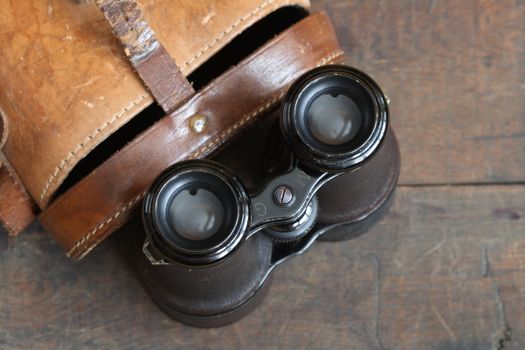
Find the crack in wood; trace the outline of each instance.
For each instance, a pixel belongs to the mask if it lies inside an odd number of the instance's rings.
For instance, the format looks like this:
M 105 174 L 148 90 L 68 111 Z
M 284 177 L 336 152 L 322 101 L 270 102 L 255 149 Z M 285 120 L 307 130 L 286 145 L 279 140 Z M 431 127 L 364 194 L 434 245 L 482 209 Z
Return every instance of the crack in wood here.
M 520 132 L 520 133 L 503 134 L 489 135 L 485 135 L 477 136 L 466 138 L 467 140 L 478 141 L 496 140 L 514 138 L 520 138 L 525 137 L 525 133 Z
M 492 276 L 492 273 L 490 268 L 490 264 L 488 256 L 488 249 L 486 245 L 482 245 L 480 250 L 481 258 L 481 272 L 483 277 L 487 277 Z
M 505 304 L 501 296 L 500 287 L 495 282 L 493 286 L 494 286 L 496 301 L 499 323 L 499 327 L 494 331 L 492 338 L 493 339 L 492 346 L 492 350 L 501 350 L 505 348 L 506 343 L 512 340 L 512 330 L 508 322 Z
M 492 350 L 501 350 L 505 348 L 505 343 L 512 340 L 512 331 L 509 325 L 507 315 L 506 308 L 503 299 L 502 299 L 499 285 L 493 281 L 493 286 L 495 294 L 497 311 L 499 326 L 493 333 L 492 338 Z M 490 261 L 488 252 L 488 248 L 485 244 L 480 247 L 481 261 L 481 272 L 483 276 L 493 279 L 493 273 L 490 266 Z
M 425 182 L 417 183 L 399 183 L 396 187 L 407 188 L 423 188 L 427 187 L 429 188 L 444 187 L 448 188 L 453 187 L 496 187 L 501 186 L 505 187 L 518 186 L 525 186 L 525 181 L 516 180 L 518 181 L 511 181 L 501 182 L 497 181 L 477 182 L 442 182 L 444 183 L 435 182 L 423 183 Z
M 379 258 L 375 255 L 371 256 L 374 267 L 375 273 L 375 304 L 374 327 L 374 334 L 376 341 L 378 345 L 380 350 L 385 350 L 383 343 L 380 336 L 379 323 L 381 308 L 381 301 L 380 297 L 381 287 L 381 267 Z

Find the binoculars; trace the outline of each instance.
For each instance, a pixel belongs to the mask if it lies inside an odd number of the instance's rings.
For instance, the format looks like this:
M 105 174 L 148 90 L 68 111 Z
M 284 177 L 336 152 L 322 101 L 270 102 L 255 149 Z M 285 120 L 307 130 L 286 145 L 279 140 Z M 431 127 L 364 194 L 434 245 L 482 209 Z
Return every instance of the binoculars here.
M 145 196 L 141 214 L 144 239 L 137 249 L 138 272 L 148 292 L 163 311 L 181 322 L 197 327 L 215 327 L 234 322 L 254 309 L 264 296 L 269 286 L 270 273 L 276 266 L 307 249 L 317 240 L 338 241 L 352 238 L 363 232 L 378 218 L 395 188 L 399 172 L 399 148 L 389 124 L 388 100 L 375 81 L 362 72 L 344 65 L 329 65 L 309 71 L 292 84 L 284 97 L 278 120 L 268 133 L 264 156 L 255 160 L 263 164 L 265 181 L 259 188 L 249 191 L 238 176 L 221 163 L 209 160 L 188 160 L 173 165 L 158 176 Z

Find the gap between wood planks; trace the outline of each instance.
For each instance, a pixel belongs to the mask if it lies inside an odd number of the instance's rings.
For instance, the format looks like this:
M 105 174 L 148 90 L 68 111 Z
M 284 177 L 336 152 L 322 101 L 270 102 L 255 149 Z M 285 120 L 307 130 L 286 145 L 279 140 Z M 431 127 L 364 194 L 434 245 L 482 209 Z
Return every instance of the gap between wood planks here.
M 398 184 L 397 187 L 408 188 L 431 187 L 474 187 L 478 186 L 479 187 L 502 186 L 525 186 L 525 181 L 508 181 L 506 182 L 471 182 L 441 183 L 425 183 L 403 184 Z

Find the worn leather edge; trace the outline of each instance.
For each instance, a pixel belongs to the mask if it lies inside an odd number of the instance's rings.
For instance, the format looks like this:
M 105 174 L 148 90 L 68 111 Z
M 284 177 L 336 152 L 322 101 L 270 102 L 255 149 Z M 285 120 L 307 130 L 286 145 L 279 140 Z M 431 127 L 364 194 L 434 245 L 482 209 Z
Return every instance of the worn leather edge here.
M 42 223 L 67 250 L 70 257 L 81 258 L 124 221 L 129 210 L 139 202 L 145 189 L 156 173 L 176 161 L 186 158 L 202 157 L 207 155 L 249 123 L 257 116 L 277 104 L 288 85 L 303 72 L 318 65 L 342 61 L 343 55 L 337 42 L 334 29 L 325 14 L 316 14 L 305 19 L 272 40 L 247 59 L 231 69 L 204 89 L 174 113 L 152 127 L 52 204 L 39 218 Z M 237 93 L 230 87 L 244 84 L 247 88 L 259 79 L 263 91 L 255 90 L 250 98 L 252 108 L 235 119 L 220 132 L 212 130 L 199 141 L 191 141 L 193 148 L 182 154 L 162 154 L 162 166 L 144 179 L 122 179 L 130 188 L 125 189 L 124 200 L 119 200 L 115 207 L 104 201 L 101 193 L 97 200 L 91 187 L 101 186 L 98 179 L 118 178 L 123 166 L 133 172 L 138 166 L 132 162 L 126 166 L 117 162 L 128 154 L 144 162 L 154 161 L 143 153 L 153 152 L 151 158 L 168 151 L 162 149 L 167 146 L 167 137 L 175 150 L 181 137 L 188 137 L 188 119 L 197 112 L 211 113 L 218 101 L 212 100 L 220 93 L 228 93 L 224 101 L 235 101 Z M 110 201 L 123 194 L 118 192 L 123 190 L 121 184 L 103 186 Z M 229 103 L 230 110 L 223 111 L 212 120 L 220 121 L 236 112 L 234 104 Z M 159 132 L 158 141 L 153 145 L 156 149 L 144 148 L 143 141 Z M 177 133 L 177 138 L 167 134 L 170 130 Z M 248 75 L 257 73 L 257 68 L 262 75 L 255 77 Z M 285 69 L 295 69 L 295 73 L 291 73 Z M 152 169 L 151 165 L 145 164 L 145 168 Z M 139 186 L 136 182 L 142 182 Z
M 4 111 L 0 108 L 0 150 L 2 149 L 7 140 L 8 132 L 8 127 L 7 118 Z
M 78 142 L 74 149 L 71 149 L 61 160 L 50 175 L 41 192 L 39 198 L 35 198 L 42 209 L 50 203 L 51 197 L 77 163 L 93 150 L 99 143 L 103 141 L 119 128 L 149 105 L 153 101 L 150 95 L 146 93 L 140 96 L 136 99 L 132 101 L 117 113 L 113 115 L 105 122 L 97 127 L 83 139 Z
M 34 220 L 37 214 L 37 209 L 35 204 L 24 188 L 11 166 L 2 153 L 0 153 L 0 224 L 3 226 L 10 236 L 14 236 L 21 232 L 25 228 Z
M 190 83 L 182 73 L 180 69 L 161 43 L 157 39 L 154 32 L 147 21 L 137 2 L 133 0 L 95 0 L 97 4 L 123 46 L 125 54 L 147 88 L 166 113 L 170 112 L 183 102 L 190 98 L 195 92 Z

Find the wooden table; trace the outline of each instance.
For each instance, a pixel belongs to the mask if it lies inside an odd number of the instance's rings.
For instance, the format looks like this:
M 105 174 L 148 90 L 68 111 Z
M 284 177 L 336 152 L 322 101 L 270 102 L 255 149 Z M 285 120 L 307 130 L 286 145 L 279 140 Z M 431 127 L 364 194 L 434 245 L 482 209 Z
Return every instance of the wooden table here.
M 525 2 L 507 0 L 495 1 L 328 1 L 313 1 L 314 10 L 325 9 L 332 17 L 351 64 L 371 74 L 385 89 L 392 100 L 393 124 L 400 141 L 402 156 L 402 172 L 395 202 L 388 215 L 367 234 L 345 243 L 319 243 L 305 254 L 278 268 L 268 297 L 256 311 L 238 323 L 224 328 L 205 330 L 189 328 L 169 319 L 151 302 L 112 241 L 104 243 L 81 263 L 71 263 L 37 223 L 14 240 L 0 233 L 0 348 L 38 349 L 99 348 L 266 349 L 525 349 Z

